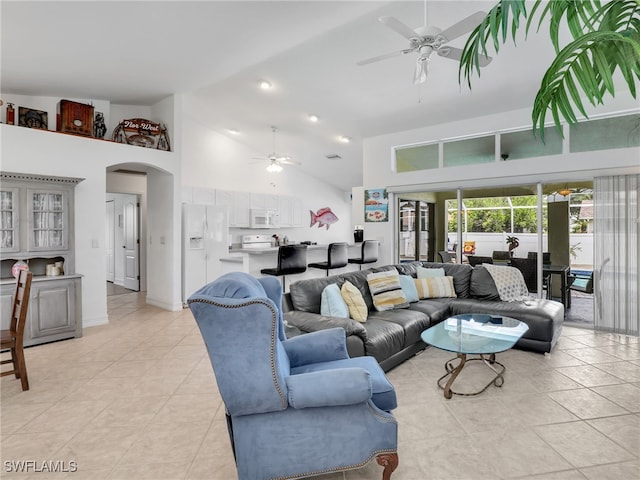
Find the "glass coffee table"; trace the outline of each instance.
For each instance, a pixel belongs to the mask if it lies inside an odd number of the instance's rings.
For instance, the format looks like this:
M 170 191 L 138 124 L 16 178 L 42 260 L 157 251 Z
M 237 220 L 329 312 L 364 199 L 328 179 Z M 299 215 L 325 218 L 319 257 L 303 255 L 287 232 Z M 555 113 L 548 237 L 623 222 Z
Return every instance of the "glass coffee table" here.
M 421 337 L 424 342 L 439 349 L 453 352 L 457 355 L 445 363 L 446 374 L 438 379 L 438 386 L 443 389 L 445 398 L 449 399 L 454 395 L 476 395 L 482 393 L 492 384 L 500 388 L 504 382 L 503 375 L 506 367 L 495 359 L 496 354 L 510 349 L 522 336 L 529 329 L 526 324 L 513 318 L 498 315 L 480 314 L 463 314 L 453 316 L 421 333 Z M 481 361 L 495 373 L 495 377 L 479 391 L 467 393 L 457 392 L 452 389 L 452 385 L 462 370 L 466 363 L 472 361 Z M 478 355 L 478 358 L 467 358 L 467 355 Z M 458 360 L 457 364 L 453 363 Z

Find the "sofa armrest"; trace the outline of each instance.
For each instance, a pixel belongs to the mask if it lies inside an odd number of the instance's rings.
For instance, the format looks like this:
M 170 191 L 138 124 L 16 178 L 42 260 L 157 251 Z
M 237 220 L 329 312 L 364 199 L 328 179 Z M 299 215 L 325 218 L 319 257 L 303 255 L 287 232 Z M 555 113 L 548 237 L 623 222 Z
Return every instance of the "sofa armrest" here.
M 365 402 L 372 397 L 372 386 L 369 374 L 364 368 L 341 368 L 339 369 L 329 370 L 293 375 L 286 378 L 289 405 L 296 409 L 347 405 L 351 405 Z
M 283 314 L 284 319 L 288 324 L 296 327 L 302 331 L 307 333 L 339 327 L 343 328 L 347 336 L 355 335 L 361 338 L 363 342 L 367 342 L 367 335 L 365 327 L 361 323 L 349 318 L 344 318 L 325 316 L 315 313 L 299 311 L 290 311 Z
M 346 347 L 345 336 L 345 331 L 340 328 L 332 328 L 294 337 L 283 342 L 283 345 L 287 353 L 292 367 L 316 363 L 327 362 L 349 358 Z

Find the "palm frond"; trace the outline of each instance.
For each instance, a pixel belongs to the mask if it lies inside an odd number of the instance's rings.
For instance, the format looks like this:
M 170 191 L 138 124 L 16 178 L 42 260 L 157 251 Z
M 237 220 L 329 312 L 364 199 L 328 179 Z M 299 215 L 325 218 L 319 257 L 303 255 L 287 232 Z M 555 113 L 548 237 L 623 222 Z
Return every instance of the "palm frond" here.
M 617 32 L 590 32 L 575 40 L 561 50 L 543 77 L 540 90 L 535 98 L 532 115 L 534 130 L 539 129 L 541 137 L 544 140 L 544 127 L 547 114 L 550 110 L 556 126 L 562 134 L 561 116 L 570 123 L 575 123 L 577 119 L 573 107 L 586 117 L 588 117 L 577 85 L 579 85 L 587 101 L 593 105 L 602 103 L 607 92 L 614 97 L 615 91 L 611 73 L 618 67 L 623 71 L 623 75 L 635 97 L 635 78 L 640 72 L 640 44 L 633 39 Z M 625 58 L 620 57 L 621 52 Z

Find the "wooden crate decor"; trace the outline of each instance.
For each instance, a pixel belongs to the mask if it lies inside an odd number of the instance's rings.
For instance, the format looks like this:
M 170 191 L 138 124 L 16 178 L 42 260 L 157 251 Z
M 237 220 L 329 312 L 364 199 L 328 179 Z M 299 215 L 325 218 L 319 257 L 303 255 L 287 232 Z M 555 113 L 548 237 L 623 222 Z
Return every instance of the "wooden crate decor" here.
M 48 113 L 44 111 L 37 110 L 25 107 L 18 107 L 18 125 L 24 127 L 48 130 Z
M 60 100 L 57 105 L 57 126 L 56 130 L 60 132 L 78 135 L 82 136 L 93 137 L 94 106 L 68 100 Z
M 165 126 L 147 119 L 136 118 L 124 120 L 115 127 L 112 138 L 115 142 L 167 151 L 170 151 L 170 144 L 167 130 Z

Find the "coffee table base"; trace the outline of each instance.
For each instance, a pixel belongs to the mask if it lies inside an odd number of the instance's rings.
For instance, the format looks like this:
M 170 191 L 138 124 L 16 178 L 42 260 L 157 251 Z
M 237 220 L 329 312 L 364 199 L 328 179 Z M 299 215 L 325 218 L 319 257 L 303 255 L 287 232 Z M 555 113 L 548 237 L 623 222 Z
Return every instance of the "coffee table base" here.
M 457 356 L 447 361 L 445 365 L 446 374 L 439 378 L 437 382 L 439 387 L 444 390 L 444 396 L 448 399 L 452 398 L 452 395 L 469 396 L 477 395 L 485 391 L 492 384 L 498 387 L 502 387 L 504 380 L 503 374 L 506 369 L 504 365 L 495 360 L 495 354 L 486 355 L 480 353 L 479 358 L 473 358 L 467 359 L 467 354 L 458 353 Z M 465 393 L 454 391 L 451 387 L 455 380 L 462 370 L 465 364 L 471 361 L 481 361 L 497 375 L 483 388 L 477 392 Z M 443 387 L 443 381 L 449 377 L 445 385 Z M 453 363 L 456 359 L 460 361 L 456 365 Z

